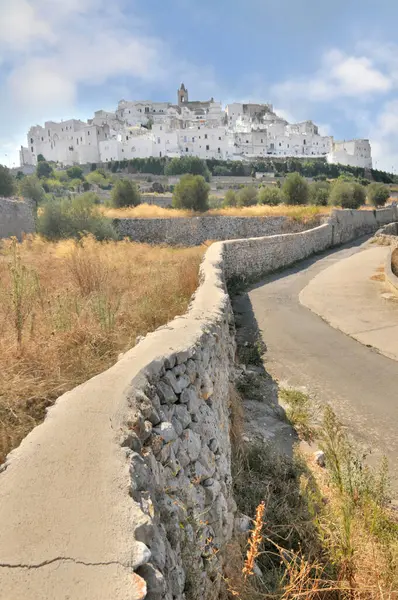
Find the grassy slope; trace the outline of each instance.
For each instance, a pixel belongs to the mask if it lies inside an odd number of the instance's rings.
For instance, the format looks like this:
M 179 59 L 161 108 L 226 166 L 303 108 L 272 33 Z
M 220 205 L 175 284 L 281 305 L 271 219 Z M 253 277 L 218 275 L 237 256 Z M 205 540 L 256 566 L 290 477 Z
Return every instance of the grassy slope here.
M 87 237 L 80 245 L 70 240 L 51 244 L 35 237 L 18 244 L 9 240 L 3 242 L 0 255 L 0 462 L 44 416 L 46 407 L 53 403 L 58 396 L 115 363 L 118 354 L 134 346 L 137 335 L 144 335 L 186 310 L 190 298 L 198 284 L 198 269 L 205 247 L 181 249 L 155 247 L 123 241 L 119 242 L 101 243 Z M 18 344 L 18 330 L 22 336 Z

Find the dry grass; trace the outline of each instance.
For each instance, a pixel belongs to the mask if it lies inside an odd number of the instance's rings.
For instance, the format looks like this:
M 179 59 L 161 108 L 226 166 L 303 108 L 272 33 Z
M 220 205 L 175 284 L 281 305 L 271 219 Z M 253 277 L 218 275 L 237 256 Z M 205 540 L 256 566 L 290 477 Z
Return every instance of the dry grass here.
M 297 450 L 292 462 L 276 457 L 263 446 L 246 448 L 246 465 L 240 459 L 235 463 L 234 486 L 239 510 L 254 517 L 252 531 L 248 536 L 238 537 L 225 549 L 226 563 L 225 570 L 227 597 L 243 600 L 264 600 L 273 598 L 283 600 L 398 600 L 398 523 L 396 515 L 389 505 L 387 464 L 384 460 L 377 471 L 367 465 L 330 408 L 326 406 L 321 422 L 317 424 L 317 439 L 326 456 L 326 470 L 315 465 L 311 455 L 303 455 Z M 261 507 L 262 523 L 259 523 L 257 507 Z M 253 554 L 254 559 L 247 563 Z
M 100 243 L 89 237 L 77 243 L 70 240 L 54 243 L 44 241 L 38 237 L 29 237 L 22 244 L 8 240 L 3 242 L 0 251 L 0 462 L 44 416 L 46 407 L 52 404 L 58 396 L 113 364 L 119 354 L 134 346 L 137 335 L 144 335 L 186 310 L 190 298 L 198 283 L 198 269 L 205 247 L 181 249 L 148 246 L 127 241 Z
M 110 218 L 184 218 L 196 216 L 215 216 L 220 215 L 224 216 L 257 217 L 271 217 L 286 216 L 293 219 L 305 222 L 314 220 L 321 216 L 330 214 L 332 207 L 304 206 L 289 206 L 285 205 L 273 206 L 257 205 L 249 207 L 216 209 L 210 210 L 205 213 L 197 213 L 187 210 L 168 209 L 153 205 L 142 204 L 134 208 L 114 209 L 103 209 L 105 215 Z

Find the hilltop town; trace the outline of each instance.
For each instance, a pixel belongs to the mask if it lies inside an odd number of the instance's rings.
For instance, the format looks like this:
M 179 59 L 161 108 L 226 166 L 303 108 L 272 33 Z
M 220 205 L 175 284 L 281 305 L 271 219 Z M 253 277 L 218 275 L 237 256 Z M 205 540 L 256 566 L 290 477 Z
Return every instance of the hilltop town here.
M 207 101 L 193 101 L 189 99 L 188 90 L 182 82 L 177 94 L 177 103 L 145 101 L 120 101 L 115 112 L 99 110 L 86 122 L 74 119 L 58 122 L 51 121 L 31 127 L 27 135 L 27 147 L 20 147 L 20 166 L 35 165 L 39 155 L 45 156 L 46 160 L 57 162 L 64 166 L 79 164 L 128 160 L 132 158 L 197 156 L 203 159 L 242 160 L 278 157 L 326 157 L 328 162 L 368 169 L 372 168 L 371 146 L 368 140 L 335 141 L 333 137 L 320 135 L 318 128 L 312 121 L 291 124 L 276 114 L 271 104 L 231 103 L 224 107 L 212 98 Z

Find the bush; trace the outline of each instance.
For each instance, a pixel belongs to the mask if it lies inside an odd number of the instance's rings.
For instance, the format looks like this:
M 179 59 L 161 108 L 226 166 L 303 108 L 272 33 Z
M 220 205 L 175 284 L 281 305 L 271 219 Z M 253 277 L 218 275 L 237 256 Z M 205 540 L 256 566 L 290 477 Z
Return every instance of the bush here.
M 237 206 L 241 207 L 246 206 L 251 206 L 257 204 L 257 192 L 256 187 L 248 186 L 243 188 L 238 192 L 237 197 Z
M 109 181 L 102 172 L 96 171 L 94 171 L 86 175 L 86 180 L 89 184 L 98 186 L 101 188 L 103 188 L 109 184 Z
M 233 207 L 237 206 L 237 195 L 235 191 L 231 189 L 226 192 L 222 204 L 223 207 Z
M 335 183 L 332 188 L 329 200 L 330 204 L 344 208 L 351 209 L 357 209 L 365 202 L 365 189 L 359 183 L 350 183 L 347 181 L 340 180 Z
M 326 206 L 328 203 L 330 192 L 330 185 L 325 181 L 320 180 L 310 184 L 309 189 L 309 200 L 310 204 L 318 206 Z
M 210 209 L 218 209 L 222 208 L 223 204 L 223 199 L 218 196 L 214 195 L 210 195 L 212 196 L 209 196 L 208 204 Z
M 174 208 L 187 209 L 202 212 L 208 210 L 208 197 L 210 188 L 203 177 L 200 175 L 195 175 L 187 174 L 182 176 L 179 183 L 175 187 L 172 200 L 172 205 Z
M 0 165 L 0 196 L 6 197 L 10 197 L 16 192 L 15 184 L 14 180 L 9 170 L 6 166 Z
M 284 199 L 281 191 L 278 187 L 270 186 L 265 186 L 259 191 L 258 198 L 258 203 L 261 204 L 274 206 L 282 203 Z
M 283 191 L 285 198 L 286 203 L 290 205 L 302 205 L 308 203 L 309 195 L 309 187 L 308 183 L 305 178 L 298 173 L 294 172 L 288 174 L 283 185 Z
M 380 183 L 371 183 L 366 190 L 367 194 L 367 199 L 370 204 L 377 207 L 385 205 L 390 196 L 390 192 L 388 188 L 384 185 Z
M 164 186 L 159 182 L 155 182 L 152 184 L 151 191 L 154 193 L 164 193 L 165 191 Z
M 38 178 L 49 178 L 53 176 L 53 170 L 51 166 L 48 162 L 44 161 L 41 161 L 37 163 L 36 170 L 36 174 Z
M 366 203 L 366 192 L 365 187 L 361 185 L 361 184 L 357 182 L 353 184 L 353 194 L 354 208 L 358 208 Z
M 73 166 L 69 168 L 68 168 L 66 172 L 69 179 L 82 179 L 83 177 L 83 170 L 81 167 L 77 166 Z
M 98 240 L 111 239 L 116 239 L 117 235 L 112 225 L 111 221 L 103 216 L 94 205 L 90 194 L 83 194 L 72 199 L 66 198 L 52 200 L 44 205 L 42 211 L 37 220 L 37 229 L 39 233 L 48 239 L 53 240 L 64 238 L 79 238 L 86 233 L 90 233 L 95 236 Z
M 187 156 L 188 157 L 174 158 L 166 165 L 164 170 L 166 175 L 178 175 L 183 174 L 202 175 L 206 181 L 210 181 L 210 172 L 205 161 L 201 160 L 199 157 Z
M 111 198 L 112 204 L 115 208 L 119 208 L 129 206 L 138 206 L 141 202 L 140 194 L 137 187 L 135 183 L 127 179 L 118 179 L 112 191 Z

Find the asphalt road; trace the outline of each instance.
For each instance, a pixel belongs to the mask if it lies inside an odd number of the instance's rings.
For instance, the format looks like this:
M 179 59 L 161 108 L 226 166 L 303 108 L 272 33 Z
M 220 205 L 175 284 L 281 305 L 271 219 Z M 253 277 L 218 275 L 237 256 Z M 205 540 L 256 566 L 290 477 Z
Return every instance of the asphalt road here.
M 394 495 L 398 497 L 398 362 L 381 355 L 329 325 L 299 302 L 299 294 L 314 276 L 334 263 L 364 249 L 359 241 L 356 245 L 347 246 L 302 262 L 292 268 L 270 276 L 251 288 L 246 295 L 237 298 L 234 309 L 239 311 L 246 327 L 258 327 L 267 348 L 265 355 L 265 368 L 280 385 L 288 385 L 305 389 L 319 404 L 330 403 L 341 420 L 365 450 L 371 453 L 369 459 L 373 463 L 386 454 L 389 463 Z

